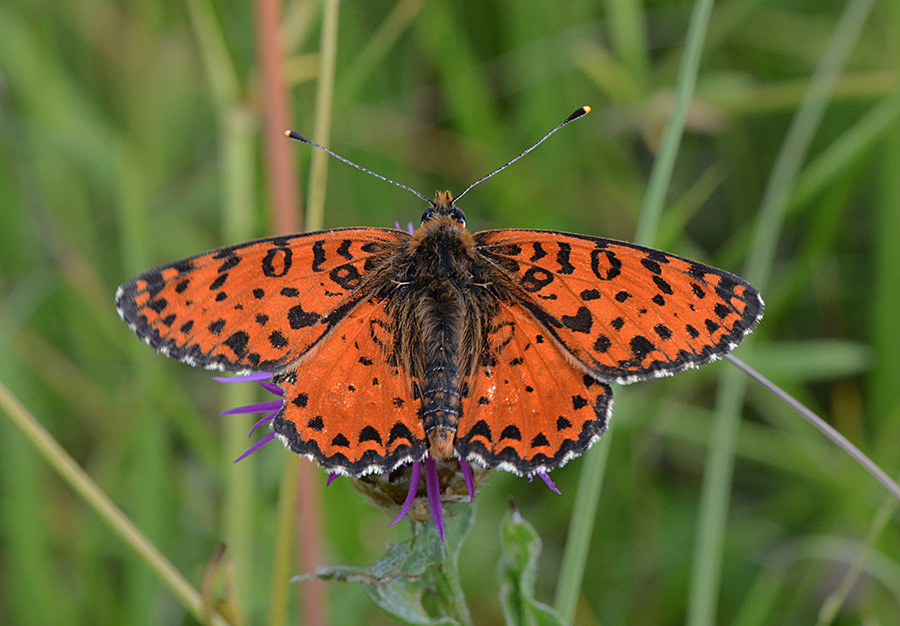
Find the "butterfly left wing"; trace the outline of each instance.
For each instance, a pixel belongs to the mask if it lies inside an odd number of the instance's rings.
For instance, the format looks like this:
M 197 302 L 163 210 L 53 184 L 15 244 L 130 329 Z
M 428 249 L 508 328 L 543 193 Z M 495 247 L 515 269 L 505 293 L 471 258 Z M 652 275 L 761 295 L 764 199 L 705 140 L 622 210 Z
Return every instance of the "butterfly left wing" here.
M 140 338 L 163 354 L 192 365 L 237 372 L 280 370 L 297 360 L 340 323 L 361 301 L 366 280 L 374 267 L 409 235 L 399 230 L 372 228 L 350 228 L 263 239 L 227 247 L 145 271 L 119 288 L 115 298 L 120 315 Z
M 308 456 L 329 471 L 355 476 L 388 472 L 403 464 L 424 459 L 427 445 L 422 422 L 419 418 L 419 401 L 413 399 L 412 384 L 397 359 L 396 321 L 385 312 L 385 301 L 369 301 L 362 304 L 345 318 L 337 329 L 322 341 L 314 354 L 300 363 L 296 370 L 276 376 L 273 381 L 285 390 L 283 406 L 272 424 L 276 434 L 294 453 Z
M 672 373 L 708 362 L 732 350 L 762 317 L 763 303 L 756 289 L 738 277 L 724 271 L 657 250 L 619 241 L 551 231 L 509 229 L 476 233 L 474 237 L 479 258 L 490 266 L 508 289 L 561 347 L 598 378 L 623 384 Z
M 496 315 L 491 318 L 487 330 L 485 348 L 469 379 L 463 382 L 461 410 L 454 449 L 460 457 L 522 475 L 548 472 L 586 451 L 604 432 L 613 408 L 612 392 L 609 386 L 587 374 L 557 347 L 546 331 L 527 310 L 520 306 L 499 304 Z

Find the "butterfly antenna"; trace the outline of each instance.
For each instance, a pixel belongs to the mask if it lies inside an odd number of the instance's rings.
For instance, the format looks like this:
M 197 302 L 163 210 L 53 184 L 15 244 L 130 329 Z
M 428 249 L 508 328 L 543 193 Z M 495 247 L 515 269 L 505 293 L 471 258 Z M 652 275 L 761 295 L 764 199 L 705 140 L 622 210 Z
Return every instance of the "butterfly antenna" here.
M 327 148 L 315 142 L 297 131 L 289 130 L 284 133 L 287 138 L 310 145 L 319 149 L 342 162 L 381 180 L 408 191 L 424 201 L 430 205 L 434 203 L 422 194 L 408 186 L 388 178 L 373 171 L 359 165 L 339 155 Z
M 457 201 L 465 195 L 471 189 L 502 171 L 525 156 L 536 148 L 556 132 L 568 124 L 582 117 L 591 111 L 591 106 L 583 106 L 575 111 L 538 141 L 510 161 L 468 186 L 463 192 L 456 196 L 455 201 Z

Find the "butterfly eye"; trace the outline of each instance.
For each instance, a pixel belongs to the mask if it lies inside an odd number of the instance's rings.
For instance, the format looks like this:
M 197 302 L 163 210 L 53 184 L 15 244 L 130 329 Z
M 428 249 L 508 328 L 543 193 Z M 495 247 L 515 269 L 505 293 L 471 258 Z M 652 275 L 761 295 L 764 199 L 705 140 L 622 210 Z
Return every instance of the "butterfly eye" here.
M 437 212 L 434 207 L 429 207 L 423 214 L 421 220 L 421 224 L 423 225 L 432 219 L 434 219 L 437 214 Z
M 466 226 L 466 217 L 463 211 L 454 205 L 451 212 L 450 217 L 455 221 L 459 222 L 462 226 Z

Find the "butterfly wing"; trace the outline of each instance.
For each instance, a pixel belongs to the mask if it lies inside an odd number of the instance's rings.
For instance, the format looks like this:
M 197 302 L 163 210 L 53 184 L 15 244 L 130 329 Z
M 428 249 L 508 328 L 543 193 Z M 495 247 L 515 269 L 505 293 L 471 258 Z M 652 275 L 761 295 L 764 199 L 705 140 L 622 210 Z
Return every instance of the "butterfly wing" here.
M 424 459 L 427 445 L 423 426 L 418 414 L 419 402 L 413 399 L 411 382 L 399 364 L 397 356 L 396 323 L 384 310 L 385 302 L 367 301 L 347 315 L 337 330 L 323 340 L 314 355 L 300 364 L 296 371 L 275 377 L 275 382 L 285 389 L 284 403 L 273 424 L 276 435 L 293 451 L 311 458 L 330 471 L 357 476 L 390 471 L 402 464 Z
M 587 374 L 557 347 L 537 320 L 520 305 L 501 305 L 488 330 L 484 353 L 470 378 L 463 386 L 463 399 L 455 447 L 461 457 L 518 474 L 530 475 L 549 471 L 586 451 L 604 432 L 613 409 L 612 392 L 609 386 Z
M 478 232 L 474 236 L 479 257 L 491 265 L 514 291 L 517 301 L 531 313 L 549 335 L 591 373 L 602 380 L 626 383 L 669 374 L 708 362 L 732 350 L 762 317 L 763 303 L 757 291 L 742 279 L 722 270 L 653 249 L 619 241 L 551 231 L 509 229 Z
M 121 286 L 115 296 L 119 313 L 137 335 L 161 353 L 192 365 L 237 372 L 277 371 L 294 362 L 332 330 L 361 301 L 367 274 L 397 244 L 410 236 L 399 230 L 368 228 L 351 228 L 263 239 L 221 249 L 148 270 Z

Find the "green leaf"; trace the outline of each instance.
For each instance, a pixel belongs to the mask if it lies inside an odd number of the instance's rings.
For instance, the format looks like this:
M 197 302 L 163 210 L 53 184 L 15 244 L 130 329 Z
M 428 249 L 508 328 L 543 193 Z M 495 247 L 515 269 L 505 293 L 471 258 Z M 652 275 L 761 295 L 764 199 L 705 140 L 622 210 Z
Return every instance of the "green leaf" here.
M 460 548 L 474 521 L 474 505 L 457 506 L 458 514 L 445 517 L 446 542 L 441 541 L 433 523 L 412 523 L 412 536 L 404 542 L 389 545 L 387 552 L 375 563 L 366 568 L 340 566 L 318 568 L 314 574 L 297 576 L 292 580 L 299 582 L 315 579 L 361 583 L 372 600 L 379 608 L 401 623 L 414 626 L 459 626 L 470 623 L 459 588 L 457 563 Z M 422 601 L 427 596 L 435 606 L 426 608 Z M 450 510 L 452 506 L 445 506 L 445 515 Z
M 534 528 L 523 519 L 515 506 L 511 505 L 510 510 L 501 522 L 501 557 L 498 567 L 498 579 L 500 586 L 500 602 L 507 626 L 564 626 L 565 622 L 559 613 L 551 607 L 534 599 L 534 591 L 538 558 L 542 548 L 540 539 Z

